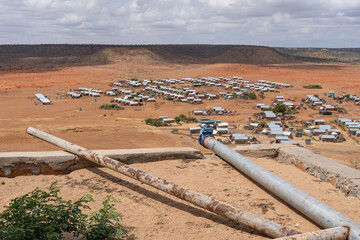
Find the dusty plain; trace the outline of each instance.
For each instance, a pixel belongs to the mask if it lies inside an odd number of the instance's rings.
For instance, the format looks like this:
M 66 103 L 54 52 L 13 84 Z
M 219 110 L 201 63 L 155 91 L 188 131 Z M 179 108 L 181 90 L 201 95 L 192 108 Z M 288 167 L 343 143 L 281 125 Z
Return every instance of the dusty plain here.
M 145 58 L 134 57 L 119 60 L 107 65 L 66 68 L 56 71 L 34 73 L 18 72 L 0 72 L 0 151 L 37 151 L 58 150 L 58 148 L 27 135 L 25 131 L 27 127 L 31 126 L 90 149 L 108 149 L 164 147 L 193 147 L 208 155 L 210 151 L 197 144 L 197 135 L 191 136 L 186 129 L 197 124 L 173 124 L 167 127 L 153 127 L 145 124 L 144 120 L 149 117 L 155 118 L 160 115 L 177 116 L 181 114 L 190 115 L 193 110 L 208 109 L 219 106 L 237 113 L 230 116 L 210 116 L 215 119 L 229 122 L 232 131 L 255 136 L 263 143 L 269 144 L 270 139 L 243 129 L 243 125 L 248 123 L 248 117 L 259 111 L 255 107 L 257 103 L 271 104 L 276 95 L 282 95 L 287 99 L 295 99 L 297 105 L 306 94 L 317 94 L 322 97 L 324 92 L 333 91 L 338 95 L 345 93 L 360 95 L 360 65 L 301 63 L 297 64 L 264 66 L 240 64 L 196 64 L 186 65 L 152 62 Z M 11 199 L 40 186 L 46 187 L 56 180 L 62 186 L 64 198 L 75 198 L 90 191 L 99 202 L 106 194 L 111 194 L 121 201 L 117 206 L 124 216 L 124 225 L 130 229 L 129 233 L 135 239 L 227 239 L 264 238 L 258 235 L 250 235 L 249 231 L 240 227 L 235 224 L 145 186 L 105 169 L 82 169 L 65 176 L 20 176 L 13 179 L 2 178 L 0 207 L 4 206 Z M 109 103 L 115 97 L 105 96 L 98 98 L 84 97 L 75 100 L 65 96 L 69 90 L 84 87 L 105 90 L 111 89 L 111 82 L 133 78 L 155 80 L 163 78 L 208 77 L 218 77 L 242 76 L 244 80 L 255 81 L 262 79 L 292 84 L 291 89 L 279 89 L 280 93 L 265 93 L 265 99 L 252 100 L 234 99 L 204 100 L 203 104 L 196 105 L 157 99 L 155 103 L 146 103 L 137 107 L 124 106 L 124 110 L 103 110 L 98 108 L 105 103 Z M 187 163 L 181 160 L 167 161 L 145 164 L 137 164 L 136 167 L 187 187 L 213 196 L 283 224 L 305 231 L 317 230 L 318 227 L 298 214 L 214 156 L 209 155 L 207 159 Z M 359 223 L 359 200 L 343 193 L 328 183 L 321 183 L 306 173 L 293 167 L 280 164 L 270 159 L 253 159 L 258 163 L 279 175 Z M 360 150 L 359 139 L 349 137 L 344 131 L 346 141 L 342 143 L 323 143 L 314 139 L 312 145 L 305 145 L 305 137 L 294 140 L 310 150 L 355 168 L 360 168 Z M 296 114 L 296 120 L 324 119 L 329 122 L 341 117 L 360 119 L 360 107 L 351 102 L 341 104 L 348 113 L 336 113 L 330 116 L 319 115 L 317 110 L 303 109 Z M 40 92 L 51 99 L 53 105 L 41 105 L 33 95 Z M 222 88 L 201 87 L 200 90 L 216 93 L 226 90 Z M 303 85 L 320 84 L 324 89 L 304 89 Z M 325 99 L 330 103 L 336 104 L 332 99 Z M 188 83 L 176 87 L 192 86 Z

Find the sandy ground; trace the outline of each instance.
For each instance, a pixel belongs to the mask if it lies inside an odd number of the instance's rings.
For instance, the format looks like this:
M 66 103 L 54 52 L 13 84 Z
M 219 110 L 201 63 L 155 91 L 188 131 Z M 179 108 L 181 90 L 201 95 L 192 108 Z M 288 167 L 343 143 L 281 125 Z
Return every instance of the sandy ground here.
M 44 188 L 56 181 L 61 188 L 61 195 L 66 199 L 77 199 L 88 192 L 96 199 L 96 204 L 91 204 L 92 210 L 99 208 L 101 200 L 107 195 L 113 195 L 121 203 L 116 203 L 116 207 L 123 215 L 123 225 L 129 229 L 128 235 L 133 239 L 264 239 L 265 237 L 258 234 L 251 230 L 171 196 L 117 173 L 105 168 L 89 168 L 75 171 L 68 175 L 58 176 L 20 176 L 12 179 L 2 178 L 0 188 L 0 206 L 7 204 L 12 198 L 19 196 L 40 186 Z M 320 228 L 305 217 L 271 195 L 217 157 L 211 155 L 204 159 L 191 161 L 177 160 L 171 160 L 148 163 L 132 164 L 136 167 L 195 191 L 211 196 L 245 210 L 302 232 L 316 230 Z M 354 197 L 346 195 L 329 183 L 325 183 L 290 165 L 283 165 L 272 159 L 264 158 L 257 158 L 252 160 L 336 210 L 355 221 L 360 223 L 360 201 Z
M 360 95 L 360 66 L 319 64 L 307 64 L 272 66 L 259 66 L 239 64 L 185 65 L 168 65 L 156 63 L 146 64 L 140 61 L 122 61 L 111 65 L 99 66 L 79 67 L 50 72 L 36 73 L 0 73 L 0 151 L 20 151 L 55 150 L 56 148 L 33 138 L 25 134 L 25 129 L 30 125 L 76 143 L 85 147 L 95 149 L 188 146 L 207 151 L 197 144 L 195 137 L 190 138 L 187 130 L 179 132 L 183 134 L 173 134 L 172 129 L 186 129 L 194 124 L 177 125 L 161 128 L 150 127 L 144 124 L 144 119 L 150 117 L 154 118 L 160 115 L 166 115 L 173 117 L 183 114 L 189 115 L 193 110 L 206 109 L 218 106 L 238 112 L 233 116 L 220 116 L 212 117 L 218 120 L 227 121 L 237 127 L 234 131 L 252 134 L 243 130 L 243 125 L 247 123 L 247 118 L 260 110 L 255 108 L 256 103 L 270 104 L 276 95 L 282 95 L 287 99 L 294 99 L 298 105 L 305 94 L 317 94 L 322 97 L 324 92 L 333 91 L 338 95 L 343 92 Z M 89 97 L 74 99 L 64 97 L 69 90 L 81 87 L 89 87 L 105 91 L 111 88 L 110 84 L 115 81 L 135 77 L 139 79 L 179 78 L 184 77 L 201 77 L 204 76 L 243 76 L 244 80 L 255 81 L 261 79 L 289 83 L 295 86 L 290 89 L 280 89 L 280 93 L 266 93 L 265 99 L 251 100 L 236 99 L 232 100 L 219 100 L 213 101 L 205 100 L 203 104 L 195 105 L 159 100 L 155 103 L 147 103 L 143 106 L 133 107 L 126 106 L 125 110 L 117 111 L 98 109 L 104 103 L 110 103 L 113 97 L 103 96 L 95 100 Z M 347 141 L 343 143 L 322 143 L 313 138 L 313 145 L 305 146 L 318 153 L 351 166 L 359 168 L 360 164 L 360 150 L 357 138 L 352 139 L 345 133 Z M 356 106 L 351 102 L 346 102 L 341 105 L 347 110 L 346 114 L 337 113 L 330 116 L 319 115 L 317 111 L 309 108 L 300 111 L 296 116 L 296 120 L 326 119 L 329 123 L 339 117 L 346 117 L 360 120 L 360 106 Z M 34 93 L 42 93 L 50 98 L 54 105 L 48 106 L 41 105 L 34 97 Z M 309 84 L 320 84 L 324 88 L 317 90 L 305 89 L 301 86 Z M 222 88 L 214 88 L 204 87 L 199 89 L 214 93 L 226 90 Z M 270 139 L 257 135 L 259 139 L 269 143 Z M 305 137 L 295 140 L 304 145 Z M 333 100 L 327 99 L 328 103 L 336 104 Z
M 335 91 L 338 96 L 343 92 L 360 95 L 360 66 L 340 65 L 317 65 L 301 64 L 293 66 L 259 66 L 235 64 L 193 65 L 167 65 L 156 63 L 146 63 L 139 61 L 123 61 L 111 65 L 73 68 L 57 71 L 38 73 L 0 73 L 0 151 L 34 151 L 57 150 L 59 149 L 25 134 L 26 127 L 32 126 L 90 149 L 108 149 L 187 146 L 199 149 L 204 153 L 211 152 L 197 144 L 197 135 L 190 136 L 187 129 L 197 124 L 174 124 L 168 127 L 158 128 L 146 125 L 144 119 L 161 115 L 172 117 L 182 114 L 189 115 L 193 110 L 208 109 L 218 106 L 237 112 L 231 116 L 216 116 L 215 119 L 229 122 L 231 130 L 235 132 L 243 132 L 257 137 L 262 143 L 270 143 L 270 138 L 243 130 L 243 125 L 248 123 L 247 118 L 260 111 L 255 108 L 256 103 L 270 104 L 276 95 L 282 95 L 299 103 L 306 94 L 322 94 L 329 91 Z M 231 222 L 157 191 L 105 169 L 83 169 L 64 176 L 22 176 L 11 179 L 2 178 L 0 188 L 0 208 L 13 198 L 30 191 L 39 186 L 46 187 L 55 181 L 59 182 L 64 198 L 75 199 L 86 193 L 91 193 L 97 201 L 96 208 L 105 195 L 111 194 L 121 201 L 116 207 L 124 214 L 124 225 L 130 229 L 129 233 L 136 239 L 259 239 L 264 238 Z M 125 106 L 125 110 L 114 111 L 98 109 L 103 103 L 110 103 L 113 97 L 102 96 L 95 100 L 89 97 L 74 99 L 63 96 L 71 89 L 85 87 L 103 90 L 111 89 L 112 82 L 129 78 L 148 79 L 194 77 L 243 76 L 244 80 L 255 81 L 262 79 L 293 84 L 295 88 L 281 89 L 279 93 L 268 93 L 263 100 L 228 100 L 206 101 L 199 105 L 185 104 L 162 100 L 137 107 Z M 180 160 L 141 164 L 135 164 L 139 168 L 194 190 L 210 195 L 277 222 L 305 232 L 314 230 L 319 228 L 282 203 L 218 159 L 211 157 L 205 160 L 199 160 L 187 163 Z M 358 199 L 346 196 L 330 184 L 321 182 L 296 168 L 280 164 L 271 159 L 255 159 L 255 161 L 357 222 L 360 222 L 360 204 Z M 322 143 L 313 139 L 313 144 L 305 147 L 315 152 L 353 167 L 360 168 L 360 148 L 357 139 L 352 139 L 345 133 L 346 141 L 342 143 Z M 346 114 L 336 114 L 325 117 L 310 109 L 302 110 L 296 116 L 296 120 L 326 119 L 329 123 L 339 117 L 344 117 L 360 119 L 360 107 L 346 101 L 342 106 L 347 110 Z M 49 97 L 54 105 L 42 106 L 34 97 L 34 93 L 41 93 Z M 319 84 L 324 87 L 320 90 L 303 89 L 302 85 Z M 199 88 L 212 93 L 217 93 L 225 90 L 222 88 Z M 303 145 L 306 137 L 294 140 Z

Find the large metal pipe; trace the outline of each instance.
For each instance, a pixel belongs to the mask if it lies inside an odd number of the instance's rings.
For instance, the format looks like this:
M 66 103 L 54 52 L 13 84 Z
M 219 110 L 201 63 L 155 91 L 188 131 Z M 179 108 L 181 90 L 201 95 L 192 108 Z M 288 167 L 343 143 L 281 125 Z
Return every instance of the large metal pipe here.
M 331 240 L 347 240 L 348 238 L 350 229 L 347 227 L 334 227 L 336 228 L 332 228 L 311 232 L 309 232 L 297 235 L 289 236 L 278 238 L 275 240 Z
M 350 227 L 350 239 L 360 239 L 360 225 L 331 208 L 292 185 L 275 175 L 261 167 L 235 151 L 221 143 L 209 135 L 204 138 L 203 142 L 205 147 L 210 149 L 223 159 L 268 190 L 305 215 L 324 228 L 331 228 L 341 226 L 346 226 Z
M 138 180 L 160 190 L 165 192 L 205 209 L 227 218 L 266 235 L 272 237 L 280 237 L 293 235 L 300 233 L 296 231 L 260 217 L 230 205 L 226 203 L 200 193 L 187 189 L 145 172 L 105 156 L 101 155 L 69 142 L 31 127 L 29 127 L 26 132 L 32 135 L 57 146 L 80 157 L 114 170 L 134 179 Z

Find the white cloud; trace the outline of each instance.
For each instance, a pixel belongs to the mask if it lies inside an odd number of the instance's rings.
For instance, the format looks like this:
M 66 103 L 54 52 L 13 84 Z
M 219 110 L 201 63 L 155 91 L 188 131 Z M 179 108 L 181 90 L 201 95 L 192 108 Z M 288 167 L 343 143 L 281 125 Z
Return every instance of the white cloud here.
M 321 0 L 317 1 L 309 0 L 296 1 L 290 0 L 122 0 L 67 0 L 1 0 L 0 5 L 0 44 L 19 43 L 102 43 L 125 44 L 182 43 L 249 44 L 277 46 L 350 47 L 358 47 L 358 38 L 353 36 L 360 36 L 360 0 Z

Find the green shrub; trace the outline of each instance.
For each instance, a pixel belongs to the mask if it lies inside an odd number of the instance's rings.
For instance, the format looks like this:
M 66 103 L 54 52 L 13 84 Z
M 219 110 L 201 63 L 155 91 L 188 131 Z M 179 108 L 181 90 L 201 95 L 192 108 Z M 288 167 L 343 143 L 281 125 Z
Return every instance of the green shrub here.
M 288 109 L 288 111 L 286 111 L 290 114 L 293 114 L 298 112 L 297 109 Z
M 182 113 L 179 117 L 182 121 L 187 120 L 187 117 L 183 114 Z
M 193 117 L 188 116 L 190 117 L 188 117 L 183 114 L 179 115 L 181 116 L 175 117 L 175 121 L 179 122 L 178 121 L 178 120 L 181 121 L 195 122 L 196 124 L 197 120 L 197 119 Z
M 285 113 L 286 111 L 286 106 L 284 105 L 277 105 L 272 109 L 271 110 L 275 113 Z
M 104 104 L 99 107 L 102 109 L 120 109 L 121 107 L 116 104 Z
M 256 94 L 254 93 L 256 92 L 250 92 L 248 95 L 249 98 L 252 99 L 252 100 L 257 98 Z
M 113 202 L 118 202 L 111 196 L 107 196 L 103 203 L 102 202 L 103 207 L 97 212 L 91 213 L 87 230 L 83 235 L 89 240 L 106 239 L 121 239 L 126 235 L 120 223 L 119 223 L 122 219 L 121 213 L 117 212 L 114 206 Z
M 309 84 L 308 86 L 304 86 L 304 88 L 317 89 L 322 89 L 322 86 L 317 84 Z
M 178 124 L 181 120 L 181 118 L 179 117 L 175 117 L 175 120 Z
M 145 120 L 146 124 L 150 124 L 154 121 L 153 120 L 152 118 L 148 118 L 146 119 Z
M 266 127 L 266 122 L 265 121 L 261 121 L 259 124 L 263 127 Z
M 119 223 L 121 219 L 121 214 L 117 213 L 110 202 L 114 199 L 109 196 L 103 203 L 103 208 L 97 213 L 92 213 L 90 217 L 86 214 L 82 213 L 82 209 L 91 209 L 85 204 L 94 201 L 90 194 L 85 195 L 75 202 L 62 200 L 58 195 L 60 191 L 54 182 L 49 188 L 48 192 L 37 188 L 31 192 L 11 200 L 10 204 L 5 209 L 0 215 L 0 239 L 9 240 L 26 239 L 39 239 L 54 240 L 63 238 L 63 233 L 72 233 L 74 237 L 85 236 L 89 239 L 118 239 L 125 236 L 123 228 Z M 91 235 L 95 237 L 88 238 Z M 101 218 L 96 217 L 101 216 Z
M 193 117 L 189 117 L 188 116 L 187 121 L 192 122 L 193 122 L 197 123 L 197 119 Z
M 145 123 L 150 125 L 158 127 L 161 126 L 168 126 L 168 124 L 156 119 L 148 118 L 146 120 L 145 118 Z

